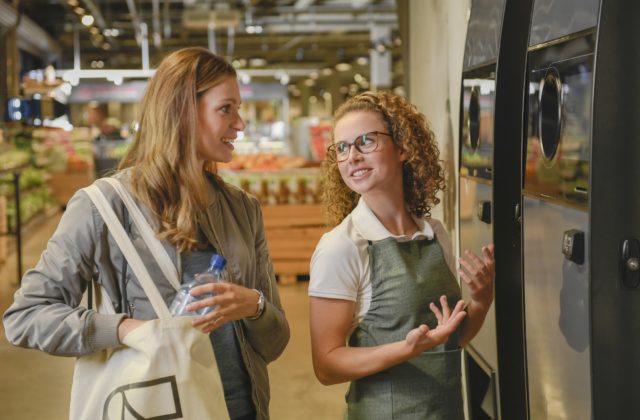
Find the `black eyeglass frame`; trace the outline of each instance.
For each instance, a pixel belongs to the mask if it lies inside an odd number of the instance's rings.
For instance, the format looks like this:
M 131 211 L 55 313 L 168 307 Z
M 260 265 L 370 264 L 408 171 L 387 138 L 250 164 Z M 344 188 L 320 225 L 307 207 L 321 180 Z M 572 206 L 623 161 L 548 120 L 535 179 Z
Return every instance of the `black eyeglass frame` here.
M 365 138 L 369 135 L 385 135 L 391 137 L 391 134 L 389 133 L 378 131 L 370 131 L 362 134 L 356 137 L 352 142 L 340 141 L 341 142 L 331 144 L 327 148 L 328 151 L 334 153 L 335 158 L 337 162 L 342 162 L 348 160 L 352 146 L 356 148 L 359 153 L 366 154 L 376 151 L 378 146 L 379 142 L 377 138 L 375 138 L 375 146 L 372 150 L 368 151 L 363 151 L 357 143 L 360 139 Z M 344 158 L 340 159 L 336 150 L 336 144 L 343 144 L 341 143 L 348 145 L 349 149 Z

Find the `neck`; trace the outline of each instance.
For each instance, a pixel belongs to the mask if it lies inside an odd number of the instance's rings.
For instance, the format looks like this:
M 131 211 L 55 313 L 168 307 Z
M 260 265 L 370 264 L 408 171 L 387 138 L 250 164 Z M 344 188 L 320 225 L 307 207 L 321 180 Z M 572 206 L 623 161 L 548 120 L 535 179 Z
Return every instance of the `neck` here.
M 418 230 L 418 226 L 409 212 L 403 199 L 391 199 L 387 195 L 384 199 L 376 200 L 371 197 L 364 198 L 367 205 L 388 231 L 394 235 L 403 235 L 410 236 Z

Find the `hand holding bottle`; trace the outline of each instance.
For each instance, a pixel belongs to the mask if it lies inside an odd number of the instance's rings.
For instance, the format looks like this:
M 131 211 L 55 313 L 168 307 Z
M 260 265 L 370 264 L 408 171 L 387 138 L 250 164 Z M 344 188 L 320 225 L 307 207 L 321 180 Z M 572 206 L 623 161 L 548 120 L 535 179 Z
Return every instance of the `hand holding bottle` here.
M 209 268 L 204 273 L 196 274 L 193 281 L 183 284 L 174 299 L 170 307 L 170 311 L 173 316 L 189 316 L 204 315 L 212 311 L 215 307 L 211 306 L 203 306 L 191 311 L 186 307 L 191 303 L 213 297 L 213 293 L 200 293 L 192 294 L 194 288 L 208 283 L 227 282 L 227 274 L 225 269 L 226 261 L 222 256 L 214 253 L 211 258 Z

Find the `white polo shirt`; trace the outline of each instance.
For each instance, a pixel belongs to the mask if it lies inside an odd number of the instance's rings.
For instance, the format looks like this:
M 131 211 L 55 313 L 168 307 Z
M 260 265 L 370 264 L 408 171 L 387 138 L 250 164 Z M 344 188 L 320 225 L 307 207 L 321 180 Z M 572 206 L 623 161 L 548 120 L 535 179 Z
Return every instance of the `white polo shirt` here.
M 349 335 L 363 319 L 370 307 L 372 288 L 371 284 L 369 256 L 367 251 L 368 241 L 378 241 L 391 237 L 400 242 L 423 239 L 431 239 L 436 236 L 442 248 L 449 267 L 454 267 L 449 239 L 441 223 L 432 219 L 414 218 L 419 230 L 412 235 L 394 235 L 386 229 L 361 197 L 358 204 L 341 223 L 329 232 L 323 235 L 316 248 L 311 260 L 310 273 L 309 296 L 316 297 L 348 300 L 357 303 Z

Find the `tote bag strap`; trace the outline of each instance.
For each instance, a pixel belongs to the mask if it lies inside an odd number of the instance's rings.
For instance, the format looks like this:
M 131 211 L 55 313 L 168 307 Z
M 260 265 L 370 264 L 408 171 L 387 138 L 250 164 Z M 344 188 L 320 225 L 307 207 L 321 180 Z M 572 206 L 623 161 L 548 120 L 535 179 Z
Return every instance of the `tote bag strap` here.
M 115 240 L 141 285 L 159 319 L 167 319 L 171 318 L 168 308 L 153 281 L 133 244 L 130 239 L 109 203 L 100 189 L 96 185 L 92 185 L 83 189 L 93 202 L 101 215 L 111 234 Z
M 177 291 L 180 287 L 179 274 L 167 251 L 155 235 L 151 227 L 130 194 L 118 179 L 112 177 L 102 178 L 111 185 L 118 194 L 127 208 L 132 219 L 143 239 L 154 256 L 160 268 L 167 279 Z

